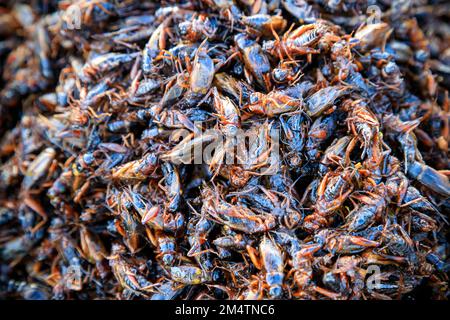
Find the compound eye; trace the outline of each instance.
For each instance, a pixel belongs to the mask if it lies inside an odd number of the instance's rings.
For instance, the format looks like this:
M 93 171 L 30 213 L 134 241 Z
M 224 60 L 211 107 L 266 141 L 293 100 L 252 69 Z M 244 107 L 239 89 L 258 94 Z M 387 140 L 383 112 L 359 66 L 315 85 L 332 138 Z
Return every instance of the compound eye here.
M 275 286 L 271 288 L 270 287 L 269 294 L 272 298 L 277 298 L 281 297 L 282 293 L 282 288 L 278 286 Z
M 398 72 L 399 72 L 398 66 L 394 63 L 393 62 L 389 62 L 384 68 L 384 72 L 389 75 L 394 74 Z
M 163 263 L 166 265 L 171 266 L 175 261 L 175 257 L 173 255 L 169 254 L 165 255 L 164 255 L 163 259 Z
M 415 59 L 419 62 L 423 62 L 421 63 L 427 62 L 425 61 L 429 59 L 429 53 L 427 51 L 423 50 L 417 50 L 415 53 Z
M 83 160 L 87 165 L 91 165 L 94 162 L 95 158 L 93 154 L 91 153 L 87 153 L 83 155 Z
M 214 282 L 218 282 L 224 279 L 224 275 L 223 271 L 219 269 L 215 269 L 212 273 L 212 278 Z
M 250 104 L 254 104 L 258 102 L 259 100 L 259 98 L 257 94 L 256 93 L 252 93 L 249 98 Z
M 190 25 L 190 22 L 183 22 L 178 25 L 178 26 L 180 34 L 184 36 L 187 35 Z
M 274 69 L 273 74 L 274 80 L 280 82 L 282 82 L 286 80 L 287 76 L 287 72 L 284 70 L 277 68 L 278 69 Z

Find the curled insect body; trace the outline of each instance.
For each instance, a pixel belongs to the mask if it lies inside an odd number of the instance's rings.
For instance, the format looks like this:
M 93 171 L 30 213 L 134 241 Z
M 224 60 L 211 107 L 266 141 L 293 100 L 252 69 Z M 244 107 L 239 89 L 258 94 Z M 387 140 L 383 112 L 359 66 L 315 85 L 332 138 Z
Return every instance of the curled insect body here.
M 320 172 L 325 173 L 329 167 L 334 167 L 340 165 L 348 165 L 350 161 L 349 157 L 349 153 L 350 153 L 354 146 L 355 141 L 349 136 L 345 136 L 335 140 L 325 151 L 320 164 L 319 168 Z
M 184 21 L 178 24 L 178 28 L 181 36 L 188 41 L 193 42 L 200 41 L 204 37 L 209 39 L 213 39 L 218 36 L 219 22 L 215 17 L 209 17 L 203 14 L 195 16 L 191 21 Z
M 214 108 L 219 118 L 221 125 L 221 129 L 225 136 L 232 136 L 236 135 L 238 130 L 240 126 L 240 112 L 236 105 L 227 97 L 222 96 L 218 91 L 215 86 L 213 90 L 214 100 Z
M 271 67 L 268 59 L 261 47 L 256 41 L 250 39 L 243 34 L 239 34 L 235 36 L 235 42 L 242 55 L 244 64 L 247 71 L 254 77 L 256 81 L 263 89 L 267 91 L 271 88 L 270 75 Z
M 160 259 L 163 265 L 169 267 L 174 265 L 179 255 L 177 251 L 177 245 L 175 237 L 172 236 L 161 231 L 158 231 L 154 234 L 147 232 L 150 236 L 150 240 L 155 243 L 157 251 L 156 259 Z
M 56 156 L 56 151 L 52 148 L 47 148 L 41 152 L 30 164 L 25 173 L 25 177 L 23 182 L 23 186 L 25 189 L 29 189 L 33 187 L 36 182 L 45 177 L 53 161 Z
M 83 67 L 80 72 L 80 78 L 87 82 L 91 81 L 100 74 L 102 74 L 119 67 L 123 64 L 129 63 L 138 57 L 140 53 L 123 54 L 119 53 L 109 53 L 107 54 L 98 56 L 87 62 Z
M 145 74 L 149 74 L 153 70 L 155 61 L 160 55 L 162 50 L 164 50 L 166 46 L 166 30 L 165 30 L 168 26 L 169 22 L 171 21 L 171 17 L 169 16 L 154 30 L 151 36 L 146 44 L 144 49 L 142 53 L 142 69 Z
M 440 173 L 436 170 L 418 161 L 414 161 L 409 165 L 407 173 L 408 173 L 408 176 L 417 180 L 432 190 L 445 196 L 450 196 L 450 186 L 449 179 L 444 175 Z
M 360 201 L 361 205 L 350 212 L 346 219 L 348 226 L 348 231 L 358 231 L 363 229 L 374 223 L 377 218 L 379 218 L 386 208 L 387 204 L 387 194 L 385 186 L 383 184 L 379 184 L 375 192 L 368 192 L 365 194 L 354 196 L 354 198 Z
M 257 14 L 250 16 L 242 16 L 242 23 L 252 30 L 255 30 L 257 34 L 258 32 L 264 36 L 272 36 L 274 32 L 278 33 L 283 31 L 287 24 L 286 20 L 283 17 L 276 15 Z
M 215 66 L 213 60 L 209 56 L 206 48 L 202 46 L 197 49 L 194 60 L 191 74 L 190 75 L 190 89 L 193 94 L 203 95 L 208 92 L 213 81 L 215 72 Z
M 138 160 L 131 161 L 117 168 L 112 170 L 112 177 L 116 179 L 121 179 L 125 180 L 130 179 L 144 180 L 155 171 L 158 166 L 158 158 L 154 153 L 149 153 L 142 158 Z
M 273 117 L 283 113 L 294 111 L 301 108 L 303 105 L 302 99 L 295 98 L 289 95 L 282 91 L 272 91 L 267 94 L 256 92 L 251 94 L 249 98 L 249 104 L 246 106 L 252 113 L 257 114 L 265 115 L 269 117 Z
M 108 257 L 109 261 L 112 271 L 122 287 L 126 289 L 139 296 L 146 296 L 155 291 L 151 288 L 155 285 L 148 280 L 145 276 L 140 273 L 138 268 L 129 263 L 122 255 L 125 249 L 124 247 L 119 244 L 114 244 L 112 248 L 111 256 Z
M 170 272 L 171 276 L 174 281 L 179 282 L 185 285 L 196 285 L 204 283 L 209 281 L 209 277 L 205 274 L 203 270 L 197 267 L 188 265 L 183 265 L 179 266 L 175 266 L 170 268 Z
M 349 110 L 349 116 L 347 120 L 348 125 L 352 132 L 356 137 L 361 137 L 362 142 L 364 146 L 363 156 L 365 153 L 367 148 L 369 148 L 375 135 L 380 131 L 380 125 L 378 120 L 368 107 L 367 103 L 361 100 L 351 101 L 350 105 L 345 107 L 345 108 Z
M 167 205 L 167 210 L 170 212 L 175 212 L 179 210 L 181 202 L 182 188 L 179 173 L 177 167 L 176 167 L 170 163 L 166 162 L 162 164 L 162 169 L 164 176 L 163 178 L 165 186 L 165 192 L 167 196 L 168 200 Z
M 226 225 L 235 230 L 250 234 L 264 232 L 275 227 L 276 223 L 275 219 L 272 215 L 266 214 L 264 215 L 260 214 L 258 215 L 249 209 L 243 206 L 230 204 L 219 198 L 217 194 L 212 189 L 204 188 L 205 200 L 202 207 L 202 211 L 218 222 Z
M 353 188 L 352 178 L 355 173 L 353 169 L 347 169 L 339 173 L 327 173 L 323 178 L 317 190 L 317 201 L 314 209 L 314 213 L 304 218 L 303 227 L 307 231 L 311 232 L 329 224 L 329 219 L 335 211 L 339 209 L 350 194 L 352 192 Z
M 320 51 L 315 47 L 321 37 L 327 33 L 327 28 L 321 24 L 307 24 L 309 25 L 304 25 L 292 31 L 288 30 L 282 37 L 281 39 L 277 36 L 277 40 L 266 41 L 263 47 L 265 51 L 274 56 L 280 57 L 280 61 L 285 56 L 292 60 L 297 56 L 303 55 L 318 54 Z
M 360 45 L 363 50 L 367 50 L 376 46 L 380 45 L 390 33 L 390 29 L 389 25 L 383 22 L 373 24 L 368 24 L 359 29 L 355 34 L 354 37 L 360 41 Z
M 343 96 L 349 92 L 349 88 L 341 86 L 329 86 L 316 92 L 310 96 L 306 99 L 307 111 L 308 115 L 312 117 L 316 117 L 320 115 L 324 112 L 329 108 L 332 107 L 336 100 Z
M 353 254 L 361 252 L 369 248 L 379 247 L 382 243 L 375 241 L 371 240 L 358 236 L 348 235 L 344 233 L 329 229 L 322 229 L 314 236 L 315 242 L 323 245 L 323 248 L 327 251 L 333 254 Z

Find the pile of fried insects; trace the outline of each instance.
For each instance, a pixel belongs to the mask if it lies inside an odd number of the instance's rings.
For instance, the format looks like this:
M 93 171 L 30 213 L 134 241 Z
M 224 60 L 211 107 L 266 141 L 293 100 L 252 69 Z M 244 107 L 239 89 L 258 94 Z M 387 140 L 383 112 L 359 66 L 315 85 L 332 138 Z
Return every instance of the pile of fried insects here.
M 275 0 L 119 1 L 108 0 L 52 1 L 0 1 L 0 299 L 448 299 L 450 172 L 449 163 L 450 5 L 447 1 Z

